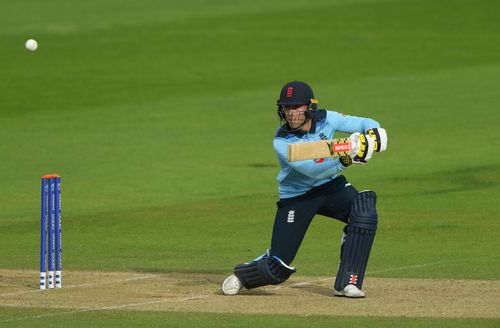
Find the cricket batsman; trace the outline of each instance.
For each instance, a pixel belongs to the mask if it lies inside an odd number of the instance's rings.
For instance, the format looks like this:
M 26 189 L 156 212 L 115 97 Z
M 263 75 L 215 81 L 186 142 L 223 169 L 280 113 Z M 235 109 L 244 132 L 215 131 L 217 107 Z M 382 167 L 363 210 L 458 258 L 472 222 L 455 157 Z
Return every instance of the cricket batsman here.
M 236 295 L 242 288 L 251 289 L 267 285 L 277 285 L 287 280 L 297 270 L 291 266 L 313 217 L 318 214 L 345 222 L 341 247 L 339 267 L 334 285 L 333 295 L 354 298 L 365 297 L 362 286 L 367 264 L 377 228 L 378 218 L 376 207 L 376 192 L 369 190 L 359 191 L 346 180 L 340 173 L 353 164 L 366 164 L 374 153 L 387 149 L 387 133 L 374 119 L 346 115 L 336 112 L 317 108 L 317 101 L 310 86 L 304 82 L 294 81 L 288 83 L 282 88 L 277 104 L 277 112 L 282 124 L 274 137 L 273 145 L 279 161 L 281 169 L 277 178 L 279 185 L 279 197 L 272 235 L 271 248 L 264 254 L 247 263 L 235 265 L 232 275 L 225 279 L 221 288 L 223 295 Z M 334 159 L 330 157 L 293 162 L 288 162 L 288 144 L 327 139 L 333 139 L 336 131 L 351 133 L 350 138 L 352 149 L 351 154 Z

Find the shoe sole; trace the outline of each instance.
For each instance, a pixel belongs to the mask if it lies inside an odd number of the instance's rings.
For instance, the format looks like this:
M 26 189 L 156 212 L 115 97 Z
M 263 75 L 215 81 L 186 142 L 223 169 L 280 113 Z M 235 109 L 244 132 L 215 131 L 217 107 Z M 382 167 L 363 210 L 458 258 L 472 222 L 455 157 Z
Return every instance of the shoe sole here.
M 357 295 L 350 294 L 350 295 L 343 292 L 341 292 L 334 290 L 333 295 L 339 297 L 356 298 L 363 298 L 365 297 L 364 293 L 362 294 L 355 294 Z

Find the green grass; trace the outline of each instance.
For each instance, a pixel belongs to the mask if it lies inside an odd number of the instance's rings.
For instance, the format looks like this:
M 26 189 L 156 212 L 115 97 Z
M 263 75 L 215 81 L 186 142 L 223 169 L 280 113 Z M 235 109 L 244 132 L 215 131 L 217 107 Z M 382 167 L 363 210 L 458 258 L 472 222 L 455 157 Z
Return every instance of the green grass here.
M 267 327 L 301 327 L 310 326 L 313 321 L 315 327 L 349 326 L 364 327 L 409 327 L 413 328 L 422 327 L 470 327 L 474 326 L 487 327 L 497 327 L 498 321 L 490 319 L 471 319 L 407 318 L 390 318 L 370 317 L 367 321 L 366 317 L 324 316 L 257 315 L 222 314 L 202 313 L 149 312 L 105 311 L 94 311 L 73 313 L 56 310 L 52 313 L 36 310 L 8 309 L 5 313 L 8 318 L 14 320 L 3 323 L 3 327 L 40 327 L 40 325 L 59 326 L 66 326 L 70 321 L 73 327 L 88 327 L 91 322 L 93 327 L 133 327 L 138 326 L 151 327 L 253 327 L 265 325 Z M 0 315 L 0 323 L 3 319 Z
M 376 119 L 389 131 L 389 151 L 375 156 L 368 166 L 347 168 L 345 175 L 359 189 L 375 189 L 379 196 L 380 227 L 368 269 L 372 276 L 393 277 L 499 279 L 498 254 L 500 162 L 498 135 L 500 68 L 500 3 L 494 0 L 392 1 L 210 1 L 180 2 L 175 1 L 79 1 L 27 1 L 4 4 L 0 13 L 0 155 L 1 184 L 0 197 L 0 268 L 37 269 L 38 254 L 39 176 L 56 171 L 63 176 L 64 264 L 66 269 L 87 270 L 229 272 L 234 264 L 255 257 L 269 246 L 277 195 L 275 178 L 279 169 L 270 143 L 278 125 L 274 105 L 281 85 L 294 78 L 310 82 L 322 107 Z M 315 219 L 294 264 L 302 275 L 332 275 L 336 271 L 341 224 L 324 218 Z M 220 324 L 218 315 L 188 318 L 178 313 L 177 324 L 195 325 L 196 318 Z M 174 314 L 133 313 L 133 318 L 150 318 L 154 323 Z M 34 54 L 22 49 L 25 39 L 37 38 L 40 48 Z M 429 319 L 402 319 L 416 326 L 443 323 Z M 123 324 L 122 312 L 109 314 L 118 326 Z M 399 324 L 399 319 L 378 319 L 381 325 Z M 232 323 L 239 322 L 239 316 L 220 316 Z M 76 326 L 87 319 L 72 313 Z M 270 320 L 245 315 L 246 322 Z M 96 313 L 93 322 L 108 314 Z M 472 323 L 457 320 L 457 326 Z M 314 318 L 321 327 L 323 318 Z M 344 318 L 363 323 L 364 319 Z

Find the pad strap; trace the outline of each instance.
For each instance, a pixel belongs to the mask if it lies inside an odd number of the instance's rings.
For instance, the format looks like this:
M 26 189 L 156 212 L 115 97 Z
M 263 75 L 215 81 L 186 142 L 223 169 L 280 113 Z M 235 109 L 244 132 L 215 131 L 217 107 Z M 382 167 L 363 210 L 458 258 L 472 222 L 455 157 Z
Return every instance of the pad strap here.
M 245 288 L 250 289 L 268 285 L 276 285 L 281 283 L 288 279 L 296 270 L 296 269 L 285 264 L 282 260 L 275 256 L 270 256 L 267 254 L 258 258 L 249 263 L 241 264 L 237 265 L 234 269 L 234 273 Z
M 355 198 L 351 210 L 349 222 L 349 226 L 357 227 L 362 229 L 375 230 L 377 229 L 378 217 L 376 206 L 376 192 L 367 190 L 360 192 Z

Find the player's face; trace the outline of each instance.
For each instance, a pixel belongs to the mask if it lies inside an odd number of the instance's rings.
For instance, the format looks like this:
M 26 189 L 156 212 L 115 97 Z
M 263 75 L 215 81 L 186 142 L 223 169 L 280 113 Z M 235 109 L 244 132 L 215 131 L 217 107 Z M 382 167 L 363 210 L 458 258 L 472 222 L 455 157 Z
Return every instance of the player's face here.
M 308 108 L 308 105 L 290 105 L 284 107 L 285 118 L 289 126 L 293 129 L 297 128 L 301 126 L 305 123 L 306 119 L 305 113 Z

